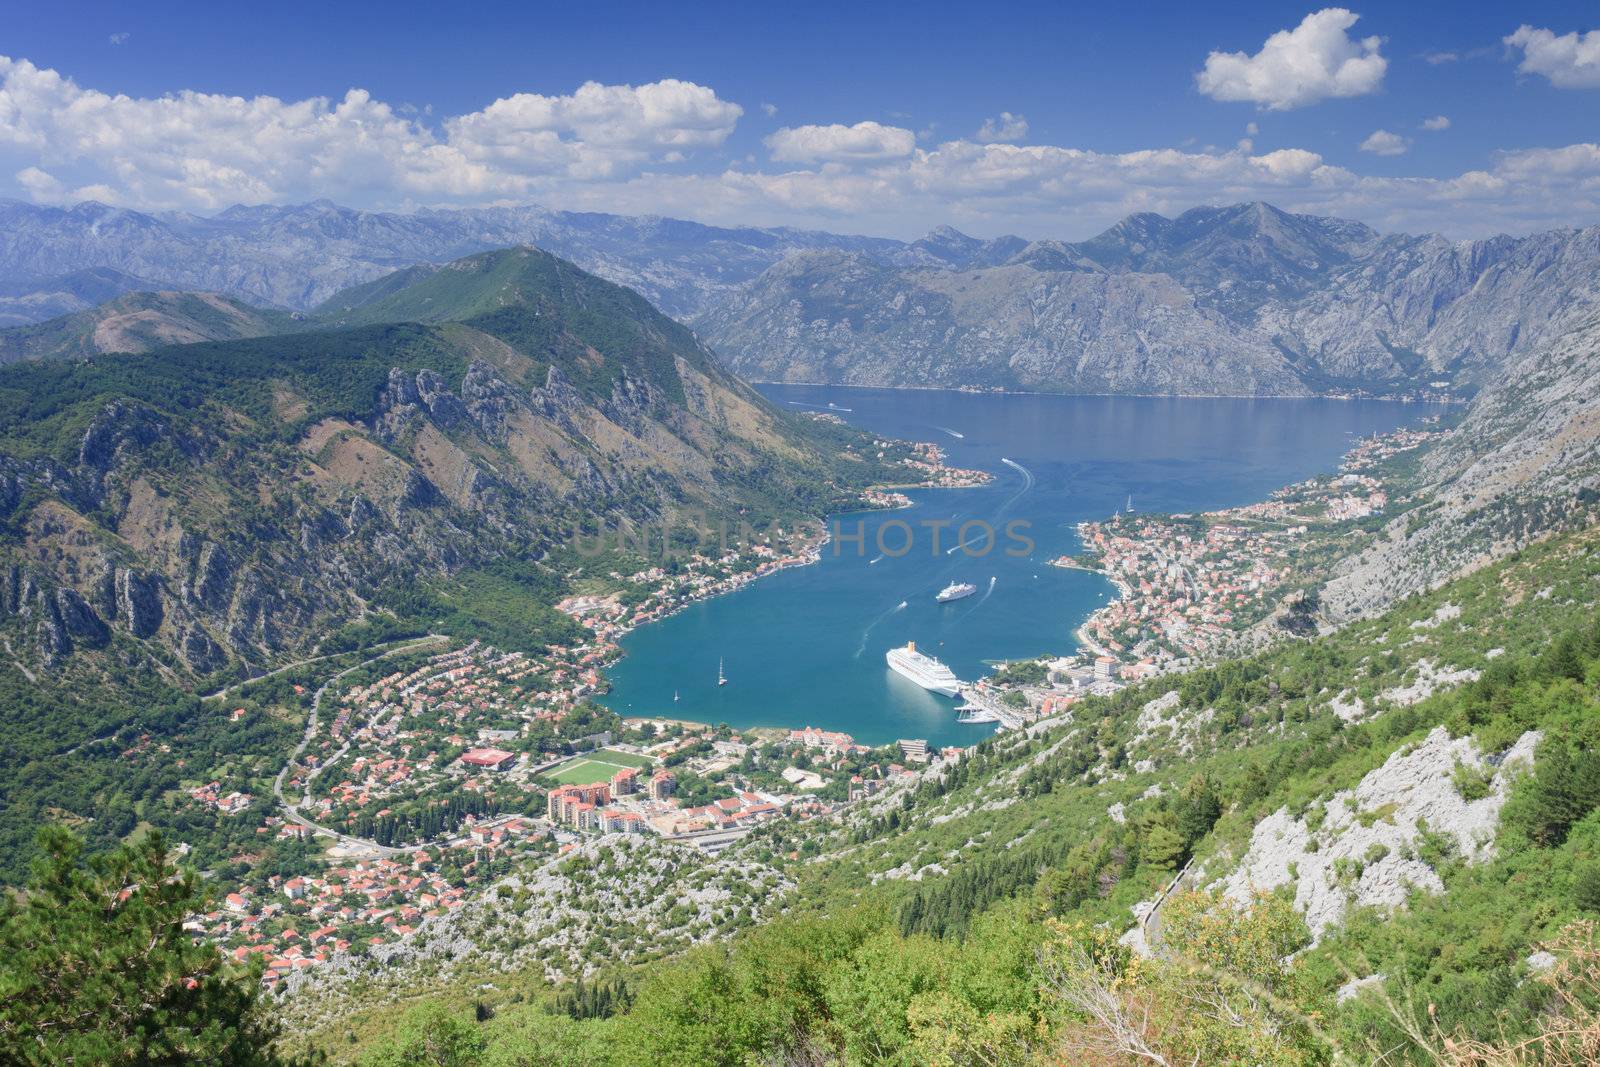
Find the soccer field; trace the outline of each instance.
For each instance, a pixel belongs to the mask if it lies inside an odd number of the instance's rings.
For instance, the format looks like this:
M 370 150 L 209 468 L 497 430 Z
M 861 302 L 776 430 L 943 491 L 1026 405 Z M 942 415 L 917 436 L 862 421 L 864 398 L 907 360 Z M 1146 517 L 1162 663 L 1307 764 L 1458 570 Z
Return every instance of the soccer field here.
M 561 784 L 578 784 L 585 785 L 609 780 L 618 771 L 625 768 L 647 768 L 651 762 L 647 757 L 609 750 L 600 750 L 593 753 L 577 756 L 542 776 Z

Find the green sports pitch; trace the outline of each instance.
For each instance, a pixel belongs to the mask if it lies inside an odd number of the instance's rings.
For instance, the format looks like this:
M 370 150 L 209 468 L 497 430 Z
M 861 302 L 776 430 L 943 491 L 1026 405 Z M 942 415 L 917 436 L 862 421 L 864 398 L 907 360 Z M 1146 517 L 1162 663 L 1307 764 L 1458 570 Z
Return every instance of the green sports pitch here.
M 648 757 L 605 749 L 576 756 L 555 768 L 544 773 L 542 777 L 562 785 L 573 784 L 585 785 L 608 780 L 620 770 L 627 768 L 643 769 L 649 767 L 652 762 Z

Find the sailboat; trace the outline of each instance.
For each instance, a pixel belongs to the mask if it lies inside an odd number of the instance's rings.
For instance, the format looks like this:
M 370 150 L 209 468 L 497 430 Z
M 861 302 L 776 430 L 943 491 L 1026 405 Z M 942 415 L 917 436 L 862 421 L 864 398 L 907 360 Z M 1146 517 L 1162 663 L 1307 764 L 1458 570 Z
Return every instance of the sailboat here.
M 718 687 L 728 685 L 728 680 L 724 674 L 723 663 L 723 659 L 719 656 L 719 663 L 717 683 Z

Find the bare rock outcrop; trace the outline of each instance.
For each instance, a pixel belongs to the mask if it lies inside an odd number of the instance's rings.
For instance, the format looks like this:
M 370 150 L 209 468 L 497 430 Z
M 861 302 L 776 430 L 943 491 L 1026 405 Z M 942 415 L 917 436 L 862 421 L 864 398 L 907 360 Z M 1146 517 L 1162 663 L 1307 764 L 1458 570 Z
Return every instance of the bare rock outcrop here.
M 1335 793 L 1319 808 L 1298 817 L 1283 807 L 1256 824 L 1247 853 L 1220 884 L 1227 895 L 1240 900 L 1255 892 L 1291 885 L 1310 930 L 1319 937 L 1353 906 L 1399 907 L 1414 890 L 1437 892 L 1444 888 L 1437 873 L 1424 857 L 1430 848 L 1444 848 L 1474 863 L 1492 855 L 1501 811 L 1515 776 L 1528 771 L 1540 734 L 1529 731 L 1508 751 L 1491 762 L 1469 737 L 1452 739 L 1443 727 L 1437 727 L 1418 745 L 1395 752 L 1382 766 L 1368 773 L 1354 788 Z M 1458 765 L 1491 778 L 1485 796 L 1468 800 L 1457 791 L 1455 780 Z

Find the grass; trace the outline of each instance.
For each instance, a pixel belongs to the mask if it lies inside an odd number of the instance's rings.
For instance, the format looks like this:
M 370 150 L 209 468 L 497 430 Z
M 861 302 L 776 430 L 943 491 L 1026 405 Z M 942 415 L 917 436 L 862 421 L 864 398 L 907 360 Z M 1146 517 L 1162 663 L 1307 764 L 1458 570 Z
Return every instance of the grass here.
M 647 757 L 607 749 L 603 749 L 593 753 L 575 757 L 543 776 L 562 785 L 573 784 L 585 785 L 608 780 L 621 769 L 628 768 L 642 769 L 650 766 L 651 760 Z

